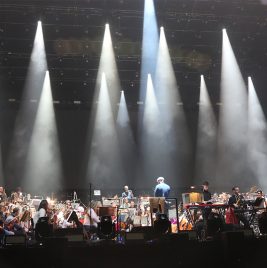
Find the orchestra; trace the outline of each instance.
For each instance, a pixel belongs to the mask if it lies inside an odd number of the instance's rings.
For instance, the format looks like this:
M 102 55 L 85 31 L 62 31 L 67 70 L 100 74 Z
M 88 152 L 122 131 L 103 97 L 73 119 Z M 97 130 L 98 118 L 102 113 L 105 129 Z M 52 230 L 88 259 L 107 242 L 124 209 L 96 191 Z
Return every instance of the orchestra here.
M 24 234 L 30 237 L 35 230 L 40 219 L 47 219 L 47 223 L 51 228 L 51 230 L 63 228 L 83 228 L 89 237 L 97 237 L 89 235 L 93 233 L 97 234 L 98 226 L 103 216 L 109 215 L 116 227 L 116 231 L 129 231 L 136 226 L 151 226 L 158 216 L 158 212 L 154 211 L 153 198 L 163 198 L 168 206 L 168 216 L 171 223 L 171 230 L 176 232 L 188 230 L 196 230 L 199 235 L 205 231 L 206 226 L 211 218 L 218 217 L 226 224 L 230 224 L 239 228 L 250 228 L 259 234 L 260 232 L 257 226 L 257 222 L 260 218 L 262 213 L 266 212 L 267 203 L 263 191 L 255 187 L 247 193 L 241 194 L 238 186 L 232 187 L 232 195 L 226 192 L 219 194 L 215 193 L 212 195 L 209 190 L 209 184 L 206 180 L 202 185 L 201 189 L 197 195 L 193 192 L 186 193 L 190 196 L 188 203 L 184 204 L 179 203 L 178 207 L 170 202 L 166 202 L 167 197 L 134 196 L 133 191 L 128 186 L 124 186 L 122 195 L 116 195 L 112 198 L 102 197 L 102 201 L 97 201 L 91 200 L 87 207 L 77 199 L 77 193 L 75 200 L 58 201 L 55 199 L 46 199 L 40 200 L 30 198 L 31 194 L 22 194 L 20 187 L 9 196 L 5 192 L 5 188 L 0 186 L 0 241 L 4 235 Z M 175 216 L 174 210 L 178 210 L 178 220 Z M 163 181 L 157 181 L 161 186 Z

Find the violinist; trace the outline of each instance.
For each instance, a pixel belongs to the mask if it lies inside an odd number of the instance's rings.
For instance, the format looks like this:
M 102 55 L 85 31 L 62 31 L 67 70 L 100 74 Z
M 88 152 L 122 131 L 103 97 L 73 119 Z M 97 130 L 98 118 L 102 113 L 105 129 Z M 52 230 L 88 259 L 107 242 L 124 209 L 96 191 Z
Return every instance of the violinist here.
M 16 206 L 13 210 L 13 211 L 6 219 L 4 223 L 4 227 L 6 231 L 11 232 L 9 233 L 10 235 L 15 234 L 24 234 L 26 233 L 23 228 L 20 224 L 19 217 L 19 208 L 17 207 Z
M 51 223 L 52 219 L 52 212 L 53 212 L 49 207 L 48 201 L 45 199 L 40 202 L 37 212 L 34 214 L 33 221 L 35 227 L 36 225 L 36 224 L 40 218 L 47 218 L 48 223 Z
M 18 203 L 22 203 L 23 201 L 23 194 L 21 188 L 22 187 L 17 187 L 15 193 L 14 191 L 11 195 L 11 202 L 14 204 Z
M 49 205 L 47 200 L 42 200 L 39 205 L 38 209 L 34 216 L 33 221 L 34 226 L 35 230 L 35 237 L 37 241 L 42 239 L 42 238 L 51 236 L 53 232 L 53 227 L 55 227 L 56 222 L 54 219 L 53 224 L 52 226 L 51 222 L 51 218 L 50 213 L 51 215 L 51 210 L 49 209 Z

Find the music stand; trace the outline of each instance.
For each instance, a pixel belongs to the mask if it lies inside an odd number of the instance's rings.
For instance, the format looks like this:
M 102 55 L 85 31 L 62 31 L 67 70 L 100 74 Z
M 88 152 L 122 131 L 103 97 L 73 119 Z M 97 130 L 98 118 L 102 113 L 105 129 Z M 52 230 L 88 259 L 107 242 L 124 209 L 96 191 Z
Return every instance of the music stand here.
M 103 206 L 112 206 L 114 204 L 117 206 L 121 205 L 120 204 L 120 199 L 112 198 L 103 198 L 103 202 L 102 200 Z
M 151 213 L 164 213 L 165 205 L 165 197 L 150 197 L 149 202 L 150 200 L 150 209 Z
M 115 216 L 116 214 L 116 209 L 118 208 L 114 207 L 105 207 L 101 206 L 103 207 L 99 207 L 99 214 L 100 218 L 102 216 Z

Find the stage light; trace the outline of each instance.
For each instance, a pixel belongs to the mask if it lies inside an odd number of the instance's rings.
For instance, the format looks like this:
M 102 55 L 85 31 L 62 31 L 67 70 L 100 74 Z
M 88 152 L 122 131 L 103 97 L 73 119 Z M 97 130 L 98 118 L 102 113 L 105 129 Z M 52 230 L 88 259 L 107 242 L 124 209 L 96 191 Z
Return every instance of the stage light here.
M 96 188 L 106 187 L 106 189 L 115 187 L 113 185 L 121 185 L 125 178 L 121 164 L 120 147 L 116 131 L 116 124 L 115 120 L 118 110 L 119 96 L 121 88 L 112 41 L 109 24 L 106 24 L 103 40 L 95 90 L 93 102 L 98 104 L 93 106 L 90 117 L 91 116 L 88 128 L 87 138 L 88 144 L 86 145 L 85 158 L 87 164 L 84 176 L 87 184 L 89 180 Z
M 129 114 L 125 97 L 124 91 L 121 91 L 121 96 L 119 105 L 119 109 L 117 117 L 117 121 L 116 123 L 120 149 L 121 159 L 123 163 L 123 170 L 125 174 L 125 177 L 130 184 L 133 185 L 134 183 L 135 165 L 133 164 L 136 160 L 136 145 L 134 139 L 130 122 Z
M 251 77 L 249 77 L 248 80 L 248 134 L 248 165 L 250 169 L 252 176 L 252 180 L 258 181 L 258 185 L 262 188 L 264 192 L 267 192 L 267 180 L 266 182 L 267 168 L 266 164 L 267 162 L 267 124 L 265 116 L 259 100 Z
M 166 38 L 164 28 L 161 26 L 158 49 L 155 76 L 153 81 L 155 94 L 158 106 L 159 114 L 157 119 L 162 137 L 158 141 L 154 150 L 155 154 L 159 154 L 160 163 L 157 163 L 153 168 L 160 173 L 164 173 L 170 184 L 188 184 L 188 180 L 192 178 L 191 174 L 186 174 L 187 170 L 186 166 L 191 162 L 191 152 L 189 135 L 184 112 L 183 103 L 180 96 L 180 92 L 178 87 L 174 70 L 172 63 Z M 183 159 L 183 165 L 177 165 L 178 159 Z M 178 183 L 175 178 L 181 178 Z
M 33 47 L 30 59 L 29 68 L 28 68 L 19 110 L 17 114 L 13 135 L 12 142 L 10 148 L 5 176 L 14 178 L 12 181 L 22 181 L 22 185 L 26 192 L 32 190 L 30 187 L 28 190 L 26 186 L 32 186 L 30 185 L 23 185 L 24 178 L 26 178 L 25 169 L 26 161 L 34 122 L 38 107 L 37 105 L 29 105 L 30 100 L 35 100 L 39 101 L 42 91 L 47 68 L 47 64 L 44 40 L 41 21 L 38 20 L 36 32 L 33 44 Z M 6 187 L 14 188 L 14 185 L 6 185 Z
M 102 74 L 105 73 L 105 75 L 108 87 L 108 91 L 112 109 L 114 116 L 117 112 L 115 104 L 119 102 L 119 93 L 121 88 L 115 56 L 114 52 L 109 24 L 106 24 L 105 27 L 104 35 L 103 39 L 100 59 L 96 83 L 96 87 L 94 96 L 94 100 L 98 99 L 99 92 L 101 85 L 102 78 Z
M 98 101 L 94 115 L 91 133 L 92 137 L 90 145 L 89 158 L 87 169 L 87 178 L 90 178 L 90 182 L 97 188 L 118 187 L 124 183 L 125 179 L 124 173 L 123 171 L 120 153 L 120 148 L 116 128 L 116 124 L 114 119 L 105 72 L 102 76 L 101 84 Z
M 155 9 L 153 0 L 145 0 L 144 5 L 144 14 L 142 42 L 142 50 L 141 69 L 140 92 L 139 96 L 141 101 L 144 101 L 146 92 L 146 83 L 148 74 L 151 74 L 152 77 L 154 77 L 156 63 L 159 37 L 158 36 L 158 29 Z
M 199 109 L 199 115 L 197 135 L 196 157 L 195 160 L 195 183 L 200 184 L 203 179 L 201 178 L 209 177 L 214 178 L 216 171 L 216 156 L 217 134 L 217 124 L 213 109 L 211 103 L 204 77 L 205 76 L 201 75 L 200 86 Z
M 140 187 L 141 184 L 143 188 L 148 187 L 151 183 L 151 181 L 146 179 L 156 177 L 157 174 L 162 172 L 162 168 L 165 162 L 163 164 L 163 159 L 164 159 L 161 155 L 162 143 L 164 143 L 164 131 L 160 125 L 160 115 L 156 98 L 153 84 L 152 79 L 150 74 L 148 74 L 147 81 L 147 86 L 145 102 L 144 104 L 143 119 L 140 131 L 141 139 L 141 155 L 139 164 L 141 169 L 142 169 L 142 173 L 137 175 L 136 180 L 137 187 Z
M 247 89 L 229 39 L 226 30 L 223 28 L 222 35 L 223 39 L 222 46 L 221 88 L 221 101 L 223 104 L 220 108 L 219 117 L 217 157 L 216 183 L 217 187 L 221 187 L 230 189 L 232 187 L 233 181 L 242 188 L 245 187 L 251 183 L 249 176 L 247 176 L 248 172 L 246 148 L 247 144 Z
M 62 166 L 58 138 L 56 122 L 52 96 L 49 72 L 47 70 L 44 82 L 41 96 L 34 124 L 25 166 L 24 186 L 33 192 L 38 193 L 50 193 L 57 190 L 61 187 L 62 171 Z

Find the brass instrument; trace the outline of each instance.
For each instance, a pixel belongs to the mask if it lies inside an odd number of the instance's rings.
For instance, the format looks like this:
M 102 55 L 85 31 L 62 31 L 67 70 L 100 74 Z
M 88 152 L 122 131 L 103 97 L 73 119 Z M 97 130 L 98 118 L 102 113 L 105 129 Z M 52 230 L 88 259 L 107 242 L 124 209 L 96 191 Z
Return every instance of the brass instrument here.
M 239 208 L 241 205 L 242 199 L 240 194 L 239 193 L 236 197 L 236 204 Z

